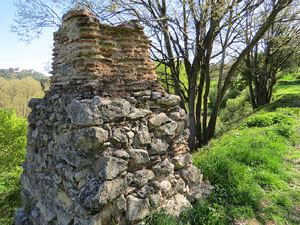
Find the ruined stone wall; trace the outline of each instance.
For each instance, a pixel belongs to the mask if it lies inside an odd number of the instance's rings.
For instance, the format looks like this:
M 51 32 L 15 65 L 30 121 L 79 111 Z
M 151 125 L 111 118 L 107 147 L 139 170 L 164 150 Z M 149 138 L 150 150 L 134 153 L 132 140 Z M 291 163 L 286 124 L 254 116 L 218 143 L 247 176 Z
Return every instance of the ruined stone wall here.
M 26 159 L 23 164 L 24 170 L 21 177 L 23 207 L 15 213 L 15 224 L 38 224 L 80 225 L 137 224 L 152 210 L 158 210 L 178 215 L 196 199 L 204 196 L 210 191 L 211 186 L 203 182 L 201 171 L 192 165 L 192 157 L 187 146 L 188 132 L 188 124 L 184 110 L 179 107 L 179 96 L 165 94 L 156 79 L 148 54 L 149 42 L 138 24 L 131 22 L 118 27 L 102 26 L 87 10 L 70 11 L 64 18 L 61 28 L 55 35 L 55 43 L 53 73 L 50 90 L 43 99 L 32 99 L 29 104 L 33 112 L 28 117 L 29 127 Z M 86 27 L 86 23 L 96 28 L 84 30 L 81 26 Z M 137 54 L 129 61 L 129 55 Z M 91 33 L 96 39 L 91 42 Z M 128 59 L 123 60 L 124 53 Z M 129 41 L 128 37 L 136 37 Z
M 81 11 L 81 14 L 76 11 L 71 11 L 63 17 L 63 23 L 59 30 L 54 35 L 55 42 L 54 47 L 53 74 L 51 86 L 52 90 L 84 89 L 85 93 L 92 88 L 92 94 L 104 96 L 118 96 L 130 95 L 131 92 L 145 90 L 161 90 L 156 81 L 154 64 L 150 61 L 148 50 L 150 46 L 150 41 L 144 33 L 141 26 L 134 21 L 127 22 L 116 27 L 102 24 L 88 11 Z

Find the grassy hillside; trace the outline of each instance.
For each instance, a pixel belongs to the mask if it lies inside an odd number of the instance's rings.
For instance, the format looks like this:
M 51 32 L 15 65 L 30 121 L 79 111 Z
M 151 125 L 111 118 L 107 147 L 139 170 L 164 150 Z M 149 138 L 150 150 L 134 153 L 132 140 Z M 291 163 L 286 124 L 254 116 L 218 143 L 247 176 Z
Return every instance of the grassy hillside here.
M 230 224 L 243 225 L 249 224 L 253 225 L 260 224 L 300 224 L 300 123 L 300 73 L 283 76 L 275 86 L 275 91 L 272 103 L 256 111 L 253 115 L 244 119 L 237 128 L 210 142 L 208 146 L 200 150 L 194 156 L 194 164 L 202 169 L 205 179 L 209 180 L 214 187 L 213 191 L 206 201 L 195 203 L 194 208 L 183 213 L 179 219 L 161 214 L 154 214 L 147 219 L 146 223 L 164 225 L 195 224 Z

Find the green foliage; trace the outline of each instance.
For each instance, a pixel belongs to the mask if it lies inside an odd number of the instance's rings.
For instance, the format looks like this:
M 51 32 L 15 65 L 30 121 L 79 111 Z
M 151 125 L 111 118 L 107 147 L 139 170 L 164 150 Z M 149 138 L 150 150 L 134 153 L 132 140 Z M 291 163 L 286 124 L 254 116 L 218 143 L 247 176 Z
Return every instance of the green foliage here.
M 279 124 L 283 126 L 286 125 L 290 125 L 295 124 L 295 120 L 291 117 L 283 114 L 274 112 L 270 112 L 270 113 L 261 114 L 252 116 L 247 119 L 242 125 L 242 127 L 249 127 L 247 128 L 254 127 L 265 127 L 277 124 Z
M 16 117 L 16 113 L 13 111 L 8 112 L 0 108 L 0 175 L 11 170 L 16 166 L 20 166 L 21 162 L 24 160 L 25 150 L 26 145 L 27 123 L 25 119 L 19 118 Z
M 283 107 L 288 108 L 286 107 L 291 107 L 295 108 L 296 107 L 300 108 L 300 90 L 299 86 L 300 82 L 300 72 L 296 73 L 294 73 L 282 75 L 281 76 L 274 88 L 275 93 L 273 94 L 273 98 L 271 103 L 265 107 L 264 106 L 264 110 L 272 111 L 277 109 L 278 108 Z
M 27 123 L 25 119 L 16 117 L 16 113 L 13 111 L 8 112 L 0 108 L 0 224 L 13 224 L 13 215 L 15 210 L 21 206 L 20 192 L 21 188 L 19 182 L 19 178 L 22 171 L 21 164 L 25 157 L 25 153 L 27 128 Z
M 40 98 L 44 96 L 40 82 L 33 79 L 33 78 L 29 77 L 21 79 L 22 80 L 16 79 L 6 80 L 0 77 L 0 108 L 8 110 L 15 110 L 19 117 L 27 117 L 30 112 L 30 110 L 27 106 L 30 99 L 33 98 Z
M 156 63 L 157 68 L 156 69 L 156 73 L 158 77 L 159 82 L 162 84 L 167 92 L 167 93 L 171 94 L 175 94 L 175 88 L 174 90 L 175 83 L 174 79 L 171 75 L 171 73 L 170 68 L 163 65 L 162 64 L 158 66 L 158 63 Z M 182 90 L 186 90 L 184 89 L 188 87 L 188 78 L 185 71 L 184 64 L 181 62 L 179 67 L 180 71 L 179 79 L 181 83 L 180 83 Z M 187 97 L 187 91 L 184 91 L 184 92 Z
M 14 220 L 14 213 L 17 209 L 21 207 L 21 198 L 20 194 L 21 190 L 21 185 L 19 185 L 14 188 L 15 189 L 10 189 L 10 190 L 3 193 L 0 193 L 0 224 L 3 225 L 9 225 L 13 224 Z
M 41 73 L 37 72 L 33 70 L 21 70 L 21 71 L 17 68 L 11 68 L 7 69 L 0 69 L 0 77 L 1 77 L 7 80 L 14 79 L 21 79 L 19 80 L 30 77 L 38 81 L 45 79 L 49 80 L 49 77 L 48 77 Z

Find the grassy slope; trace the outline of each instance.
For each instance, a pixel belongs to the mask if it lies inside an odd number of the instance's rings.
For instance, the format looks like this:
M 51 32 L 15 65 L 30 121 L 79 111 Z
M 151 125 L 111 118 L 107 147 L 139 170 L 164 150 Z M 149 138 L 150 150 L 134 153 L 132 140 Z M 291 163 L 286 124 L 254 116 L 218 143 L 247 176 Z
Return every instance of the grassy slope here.
M 221 217 L 214 221 L 209 214 L 207 217 L 207 224 L 300 224 L 300 123 L 300 112 L 298 107 L 300 107 L 300 73 L 296 74 L 290 74 L 281 78 L 275 87 L 275 91 L 272 103 L 257 111 L 248 121 L 260 124 L 260 118 L 264 122 L 274 115 L 286 117 L 290 120 L 288 125 L 287 121 L 273 125 L 266 123 L 265 126 L 235 130 L 212 142 L 209 147 L 195 155 L 195 161 L 202 169 L 205 176 L 217 187 L 208 201 L 214 210 L 214 214 Z M 279 108 L 296 107 L 295 110 Z
M 300 73 L 296 74 L 290 74 L 281 78 L 275 87 L 275 93 L 272 103 L 262 108 L 249 118 L 238 128 L 213 141 L 205 148 L 194 154 L 194 163 L 201 168 L 205 178 L 209 180 L 216 188 L 205 202 L 196 203 L 193 208 L 182 214 L 180 220 L 161 214 L 155 214 L 148 218 L 147 224 L 218 224 L 249 224 L 253 225 L 260 224 L 300 224 L 300 107 Z M 284 107 L 296 107 L 294 109 Z

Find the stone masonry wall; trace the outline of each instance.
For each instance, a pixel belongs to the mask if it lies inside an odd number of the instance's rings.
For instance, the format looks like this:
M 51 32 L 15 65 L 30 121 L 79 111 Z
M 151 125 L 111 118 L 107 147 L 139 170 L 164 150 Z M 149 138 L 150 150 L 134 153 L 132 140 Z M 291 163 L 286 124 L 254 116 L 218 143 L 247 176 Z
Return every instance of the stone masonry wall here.
M 180 97 L 173 95 L 167 95 L 157 81 L 148 53 L 149 41 L 138 24 L 133 21 L 118 27 L 112 27 L 100 24 L 89 12 L 82 10 L 68 12 L 64 17 L 62 26 L 55 35 L 55 43 L 53 73 L 50 90 L 43 99 L 32 99 L 29 104 L 32 110 L 28 118 L 29 127 L 26 159 L 23 164 L 24 170 L 21 177 L 23 206 L 15 214 L 15 225 L 47 225 L 88 225 L 137 224 L 152 210 L 158 210 L 177 215 L 187 207 L 191 207 L 191 202 L 208 194 L 211 189 L 210 185 L 202 181 L 202 175 L 199 169 L 193 166 L 187 143 L 189 132 L 185 111 L 179 107 Z M 87 24 L 94 29 L 83 29 Z
M 99 22 L 89 11 L 71 11 L 63 17 L 63 23 L 59 30 L 54 35 L 54 53 L 53 72 L 51 90 L 67 90 L 75 88 L 87 91 L 93 89 L 93 94 L 104 96 L 118 96 L 130 95 L 131 92 L 145 90 L 162 90 L 156 81 L 154 64 L 150 60 L 148 51 L 151 42 L 143 32 L 143 27 L 134 21 L 130 21 L 115 27 L 99 23 Z

